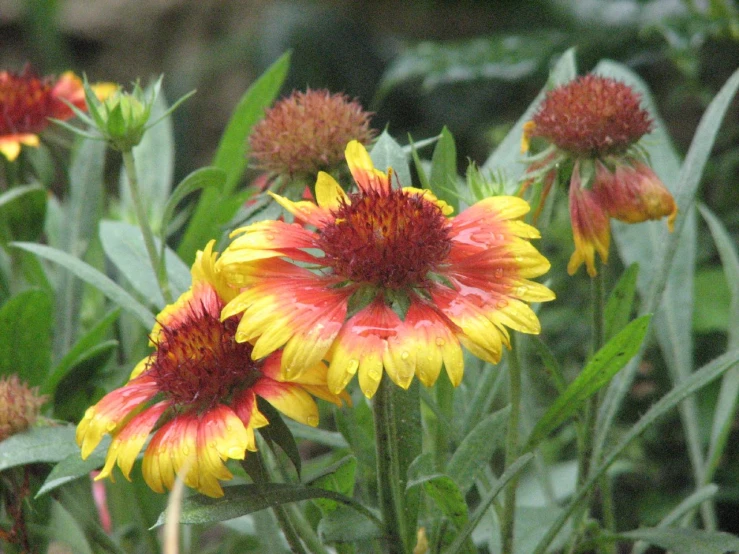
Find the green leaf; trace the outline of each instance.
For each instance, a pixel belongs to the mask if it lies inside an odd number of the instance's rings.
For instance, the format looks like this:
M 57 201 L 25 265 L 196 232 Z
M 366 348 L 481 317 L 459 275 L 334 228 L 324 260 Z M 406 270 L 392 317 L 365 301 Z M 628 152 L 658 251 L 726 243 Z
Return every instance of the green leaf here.
M 179 255 L 187 262 L 194 261 L 196 251 L 210 239 L 221 234 L 220 226 L 230 220 L 237 211 L 238 207 L 222 201 L 229 199 L 243 175 L 247 162 L 247 139 L 254 125 L 263 117 L 264 111 L 272 102 L 277 95 L 286 77 L 290 61 L 290 52 L 282 54 L 246 92 L 237 105 L 222 137 L 212 165 L 225 171 L 227 176 L 222 194 L 213 189 L 204 190 L 178 250 Z
M 45 380 L 41 389 L 43 393 L 52 393 L 63 377 L 77 364 L 82 360 L 89 357 L 89 350 L 104 342 L 107 335 L 107 331 L 120 315 L 120 308 L 116 308 L 108 313 L 81 337 L 77 341 L 53 369 Z
M 652 406 L 626 433 L 619 442 L 603 459 L 600 465 L 591 472 L 588 478 L 576 491 L 570 503 L 537 546 L 533 554 L 542 554 L 546 551 L 548 546 L 578 506 L 588 496 L 591 489 L 629 445 L 659 418 L 673 409 L 686 398 L 707 385 L 720 376 L 739 361 L 739 349 L 735 349 L 715 359 L 690 375 L 686 380 L 676 386 Z
M 43 187 L 36 185 L 26 185 L 12 188 L 0 194 L 0 245 L 14 240 L 35 241 L 40 237 L 43 230 L 46 212 L 47 192 Z
M 62 251 L 42 245 L 33 243 L 15 242 L 12 246 L 22 249 L 59 264 L 66 268 L 78 277 L 101 291 L 104 295 L 130 313 L 147 329 L 152 328 L 155 322 L 153 314 L 127 292 L 105 275 L 96 269 L 82 261 Z
M 47 524 L 48 528 L 44 530 L 48 534 L 49 538 L 54 540 L 56 544 L 61 544 L 63 548 L 67 548 L 72 552 L 79 554 L 94 554 L 94 551 L 86 539 L 85 534 L 82 528 L 72 515 L 68 512 L 62 504 L 53 499 L 51 501 L 51 517 Z
M 203 189 L 212 188 L 221 192 L 226 179 L 226 174 L 224 170 L 214 167 L 204 167 L 192 172 L 180 182 L 167 200 L 163 210 L 161 226 L 161 235 L 167 237 L 167 230 L 177 205 L 187 196 L 193 192 Z
M 83 460 L 78 449 L 73 453 L 60 460 L 51 471 L 35 496 L 37 498 L 69 482 L 79 478 L 88 476 L 90 472 L 95 470 L 103 466 L 111 440 L 110 436 L 106 435 L 101 442 L 85 461 Z
M 422 79 L 423 89 L 430 90 L 442 84 L 494 79 L 508 82 L 522 80 L 543 69 L 548 62 L 552 51 L 556 50 L 563 42 L 564 36 L 560 32 L 539 31 L 534 34 L 500 35 L 455 42 L 422 42 L 408 49 L 395 59 L 386 71 L 381 81 L 377 95 L 381 99 L 394 87 L 409 80 Z
M 461 528 L 456 538 L 444 553 L 446 554 L 455 554 L 461 551 L 474 530 L 480 522 L 488 509 L 497 496 L 514 477 L 519 474 L 533 457 L 532 453 L 526 453 L 514 461 L 504 472 L 500 477 L 494 487 L 485 495 L 465 526 Z
M 614 336 L 624 328 L 630 320 L 634 305 L 637 279 L 639 271 L 639 267 L 638 263 L 633 263 L 623 273 L 614 287 L 607 301 L 604 314 L 605 324 L 605 337 L 607 341 Z
M 42 383 L 48 371 L 51 360 L 51 333 L 53 320 L 52 299 L 46 291 L 38 289 L 29 289 L 18 294 L 7 301 L 0 309 L 0 375 L 16 374 L 31 386 L 37 386 Z
M 324 542 L 331 543 L 354 543 L 361 541 L 376 539 L 383 537 L 383 530 L 361 513 L 341 505 L 338 509 L 327 514 L 322 518 L 318 526 L 317 530 L 320 537 Z
M 623 540 L 641 540 L 653 545 L 663 548 L 677 554 L 722 554 L 739 551 L 739 537 L 729 533 L 713 531 L 707 531 L 692 529 L 670 528 L 644 528 L 608 536 L 614 541 Z
M 534 113 L 543 99 L 549 87 L 559 85 L 568 82 L 576 77 L 575 49 L 571 48 L 562 55 L 550 74 L 547 88 L 543 88 L 496 149 L 481 167 L 482 171 L 485 175 L 491 171 L 503 172 L 506 178 L 506 182 L 509 186 L 506 191 L 507 194 L 514 194 L 518 187 L 518 180 L 523 173 L 525 168 L 520 150 L 523 125 L 533 117 Z
M 739 255 L 732 239 L 727 230 L 716 216 L 706 206 L 699 206 L 700 211 L 708 225 L 720 255 L 726 280 L 730 287 L 730 303 L 728 329 L 728 348 L 735 348 L 739 346 Z M 733 368 L 724 375 L 713 416 L 711 435 L 706 467 L 706 480 L 710 480 L 722 457 L 728 437 L 734 422 L 739 394 L 739 366 Z
M 285 423 L 279 412 L 267 402 L 258 397 L 258 403 L 259 409 L 269 421 L 269 425 L 259 429 L 260 434 L 272 445 L 273 443 L 279 446 L 288 457 L 297 471 L 298 477 L 301 474 L 302 462 L 300 454 L 298 450 L 296 442 L 290 430 Z
M 395 175 L 391 186 L 395 184 L 395 177 L 399 183 L 400 187 L 408 187 L 412 186 L 412 182 L 408 162 L 408 156 L 402 147 L 384 130 L 371 149 L 370 156 L 376 169 L 385 172 L 391 167 Z
M 432 192 L 440 199 L 446 202 L 455 209 L 455 213 L 459 211 L 459 201 L 457 187 L 457 155 L 455 142 L 453 137 L 445 125 L 442 130 L 439 140 L 434 150 L 432 157 L 432 163 L 430 179 L 430 184 Z
M 105 220 L 100 223 L 100 239 L 105 253 L 136 291 L 140 293 L 148 302 L 160 309 L 166 305 L 148 255 L 141 230 L 136 226 L 122 222 Z M 166 248 L 166 267 L 173 295 L 177 297 L 187 290 L 191 283 L 191 275 L 189 270 L 176 253 Z M 156 249 L 161 247 L 160 239 L 154 238 Z
M 265 483 L 224 487 L 224 496 L 220 498 L 212 498 L 201 495 L 195 495 L 184 499 L 181 508 L 180 523 L 187 524 L 211 523 L 231 519 L 269 508 L 289 503 L 320 498 L 328 498 L 349 506 L 381 526 L 375 515 L 351 498 L 332 491 L 300 485 L 281 483 Z M 162 525 L 166 519 L 166 510 L 158 518 L 155 527 Z
M 506 426 L 511 406 L 507 407 L 488 415 L 479 421 L 468 435 L 464 438 L 448 463 L 445 473 L 451 476 L 463 494 L 467 493 L 472 486 L 477 475 L 488 463 L 498 446 Z
M 310 441 L 336 449 L 348 449 L 349 445 L 344 437 L 340 433 L 333 431 L 329 431 L 315 427 L 312 427 L 289 420 L 285 422 L 294 437 Z
M 625 366 L 638 350 L 644 338 L 651 316 L 645 315 L 633 321 L 598 351 L 587 364 L 578 376 L 554 402 L 537 423 L 531 433 L 525 451 L 533 448 L 551 432 L 570 417 L 577 413 L 588 399 L 610 381 L 613 376 Z
M 410 491 L 416 487 L 422 486 L 425 492 L 437 505 L 444 515 L 448 517 L 457 529 L 461 529 L 468 522 L 468 511 L 464 496 L 455 482 L 452 478 L 446 475 L 437 474 L 435 475 L 425 476 L 408 483 L 407 490 Z
M 13 435 L 0 443 L 0 472 L 12 467 L 34 463 L 57 462 L 75 453 L 80 454 L 75 441 L 75 426 L 66 425 L 65 426 L 45 427 L 36 426 L 24 432 Z
M 106 145 L 103 141 L 78 138 L 75 142 L 69 173 L 69 199 L 62 205 L 58 237 L 56 241 L 50 239 L 50 246 L 56 247 L 67 252 L 76 258 L 83 259 L 90 243 L 97 232 L 97 226 L 103 209 L 104 193 L 104 168 Z M 56 325 L 54 341 L 55 355 L 57 359 L 65 354 L 77 335 L 84 284 L 65 271 L 59 276 L 56 300 Z
M 305 484 L 331 491 L 337 492 L 350 497 L 353 495 L 354 489 L 357 460 L 354 456 L 346 456 L 327 468 L 318 476 L 314 477 L 311 481 Z M 337 509 L 339 505 L 335 501 L 328 499 L 315 499 L 314 501 L 324 515 Z

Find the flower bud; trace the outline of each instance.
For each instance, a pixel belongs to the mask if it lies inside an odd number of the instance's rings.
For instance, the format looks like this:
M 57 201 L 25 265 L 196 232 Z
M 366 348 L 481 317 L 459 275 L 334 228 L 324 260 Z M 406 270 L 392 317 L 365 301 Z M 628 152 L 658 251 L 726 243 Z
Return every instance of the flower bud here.
M 32 426 L 38 416 L 41 405 L 46 401 L 48 396 L 38 396 L 38 388 L 31 388 L 19 379 L 17 375 L 0 377 L 0 441 L 1 441 Z

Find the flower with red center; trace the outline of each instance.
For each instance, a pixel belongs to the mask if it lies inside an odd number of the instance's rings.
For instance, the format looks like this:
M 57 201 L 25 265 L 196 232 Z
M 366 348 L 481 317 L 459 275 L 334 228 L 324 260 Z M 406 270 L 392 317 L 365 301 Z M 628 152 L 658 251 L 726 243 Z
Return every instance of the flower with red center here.
M 80 109 L 85 109 L 85 100 L 82 81 L 70 71 L 64 73 L 57 79 L 50 77 L 38 77 L 28 66 L 20 73 L 5 71 L 0 72 L 0 152 L 10 161 L 16 160 L 22 145 L 37 147 L 39 143 L 38 133 L 42 132 L 49 124 L 49 118 L 67 120 L 74 115 L 67 102 Z M 102 84 L 95 87 L 96 93 L 100 96 L 107 96 L 115 87 L 111 84 Z
M 283 378 L 280 368 L 282 354 L 277 351 L 259 362 L 252 359 L 253 345 L 234 340 L 239 322 L 237 317 L 220 319 L 222 308 L 238 294 L 226 284 L 215 269 L 217 254 L 212 252 L 213 240 L 199 253 L 192 269 L 193 287 L 159 314 L 150 339 L 156 350 L 135 367 L 128 383 L 108 394 L 88 410 L 77 428 L 77 442 L 81 446 L 83 458 L 87 458 L 107 432 L 113 437 L 103 469 L 96 479 L 111 476 L 116 463 L 127 478 L 149 434 L 155 431 L 144 453 L 142 471 L 146 483 L 157 492 L 172 488 L 176 475 L 181 472 L 185 484 L 211 497 L 224 495 L 219 481 L 231 479 L 232 475 L 223 463 L 229 459 L 244 459 L 246 450 L 256 451 L 254 429 L 268 425 L 268 420 L 257 408 L 257 397 L 261 397 L 287 416 L 312 426 L 318 424 L 318 410 L 312 395 L 342 405 L 342 398 L 329 392 L 326 383 L 326 366 L 319 361 L 298 377 L 290 380 Z
M 610 78 L 589 74 L 552 90 L 548 93 L 532 119 L 523 126 L 522 151 L 528 151 L 531 139 L 541 138 L 552 145 L 532 160 L 525 178 L 523 190 L 539 179 L 545 183 L 541 202 L 560 167 L 573 167 L 569 187 L 579 186 L 581 191 L 570 191 L 570 210 L 575 246 L 567 270 L 572 276 L 584 262 L 590 276 L 596 276 L 595 251 L 599 253 L 603 263 L 607 262 L 610 237 L 609 216 L 631 224 L 667 216 L 670 231 L 677 213 L 677 207 L 671 194 L 647 164 L 643 155 L 636 143 L 654 127 L 647 111 L 640 106 L 641 99 L 628 85 Z M 574 164 L 562 164 L 571 159 Z
M 320 170 L 330 171 L 342 162 L 344 146 L 353 138 L 367 145 L 374 136 L 374 132 L 369 126 L 370 113 L 363 110 L 361 105 L 342 94 L 332 94 L 326 90 L 309 90 L 305 92 L 295 91 L 288 97 L 279 101 L 270 109 L 266 111 L 264 119 L 255 126 L 249 138 L 251 156 L 257 168 L 276 174 L 290 176 L 300 175 L 313 176 Z
M 459 385 L 463 372 L 462 344 L 481 359 L 497 364 L 504 344 L 509 345 L 508 328 L 527 333 L 539 333 L 541 324 L 527 303 L 551 300 L 555 297 L 549 289 L 529 279 L 545 274 L 550 264 L 528 241 L 540 237 L 537 230 L 519 220 L 530 208 L 521 198 L 501 196 L 484 199 L 454 218 L 447 218 L 453 209 L 426 190 L 391 187 L 392 170 L 385 173 L 375 169 L 365 148 L 355 140 L 346 147 L 346 161 L 359 190 L 348 195 L 328 173 L 319 172 L 315 188 L 317 201 L 292 201 L 272 193 L 281 206 L 307 225 L 264 220 L 233 232 L 236 236 L 217 264 L 227 282 L 243 291 L 226 305 L 221 318 L 242 317 L 235 338 L 255 344 L 252 355 L 256 360 L 284 346 L 281 368 L 287 377 L 298 375 L 322 359 L 329 360 L 328 385 L 333 394 L 342 391 L 356 373 L 365 396 L 374 396 L 384 371 L 400 387 L 408 388 L 415 374 L 426 387 L 435 383 L 443 364 L 453 385 Z

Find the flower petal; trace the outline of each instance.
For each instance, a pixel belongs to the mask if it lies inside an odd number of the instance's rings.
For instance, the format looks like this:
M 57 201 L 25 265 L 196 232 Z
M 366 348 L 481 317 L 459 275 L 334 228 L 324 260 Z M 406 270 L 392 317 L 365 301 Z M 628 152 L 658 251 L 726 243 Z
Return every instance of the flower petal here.
M 589 275 L 593 278 L 597 273 L 595 262 L 595 252 L 599 253 L 603 264 L 607 263 L 610 243 L 610 224 L 608 216 L 601 201 L 595 191 L 581 188 L 579 168 L 575 163 L 570 185 L 569 205 L 575 250 L 571 256 L 567 269 L 569 274 L 573 275 L 584 262 Z
M 198 478 L 199 483 L 198 491 L 210 497 L 220 497 L 224 495 L 219 480 L 230 480 L 233 476 L 222 462 L 228 459 L 244 459 L 248 441 L 247 432 L 240 418 L 228 407 L 224 405 L 218 405 L 200 416 L 197 438 Z
M 22 133 L 20 134 L 16 134 L 0 136 L 0 153 L 4 155 L 11 162 L 17 158 L 21 150 L 21 145 L 24 145 L 38 148 L 40 141 L 37 135 L 29 133 Z
M 351 173 L 355 181 L 361 190 L 365 192 L 372 190 L 379 192 L 389 192 L 391 187 L 390 183 L 389 174 L 386 174 L 376 169 L 365 147 L 360 142 L 353 140 L 348 143 L 345 152 L 345 157 Z
M 335 179 L 328 173 L 322 171 L 318 173 L 315 187 L 317 204 L 322 208 L 326 210 L 333 210 L 337 208 L 343 203 L 350 204 L 350 199 Z
M 301 386 L 291 383 L 277 381 L 264 377 L 252 386 L 252 390 L 259 396 L 265 399 L 275 408 L 287 416 L 301 423 L 314 427 L 318 425 L 319 417 L 318 408 L 313 398 Z
M 298 219 L 315 227 L 320 228 L 324 225 L 325 221 L 331 218 L 330 210 L 326 208 L 317 205 L 310 201 L 300 201 L 294 202 L 282 196 L 276 194 L 270 191 L 266 192 L 273 197 L 278 204 Z
M 158 392 L 157 383 L 151 378 L 145 375 L 130 382 L 126 385 L 109 393 L 94 406 L 88 408 L 83 418 L 78 425 L 76 433 L 76 440 L 81 449 L 82 458 L 86 459 L 97 446 L 105 433 L 113 433 L 125 426 L 126 422 L 132 417 L 142 405 Z

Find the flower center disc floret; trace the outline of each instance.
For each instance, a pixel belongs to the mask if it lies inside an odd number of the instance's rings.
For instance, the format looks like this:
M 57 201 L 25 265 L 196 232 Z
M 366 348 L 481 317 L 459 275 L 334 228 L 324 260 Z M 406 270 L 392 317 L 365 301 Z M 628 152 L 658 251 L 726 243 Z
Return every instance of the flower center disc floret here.
M 371 190 L 350 195 L 349 202 L 343 202 L 333 214 L 335 219 L 320 230 L 320 248 L 324 251 L 327 263 L 336 274 L 354 283 L 370 284 L 389 289 L 399 289 L 422 285 L 428 281 L 428 273 L 437 269 L 445 260 L 451 249 L 448 221 L 438 206 L 418 194 L 394 189 L 388 192 Z
M 191 315 L 175 325 L 162 326 L 157 345 L 157 353 L 149 369 L 159 388 L 165 397 L 181 408 L 205 410 L 231 396 L 233 392 L 251 384 L 259 375 L 255 362 L 251 361 L 252 344 L 235 341 L 238 318 L 233 317 L 221 322 L 219 318 L 221 305 L 215 310 L 210 310 L 202 305 L 190 305 Z

